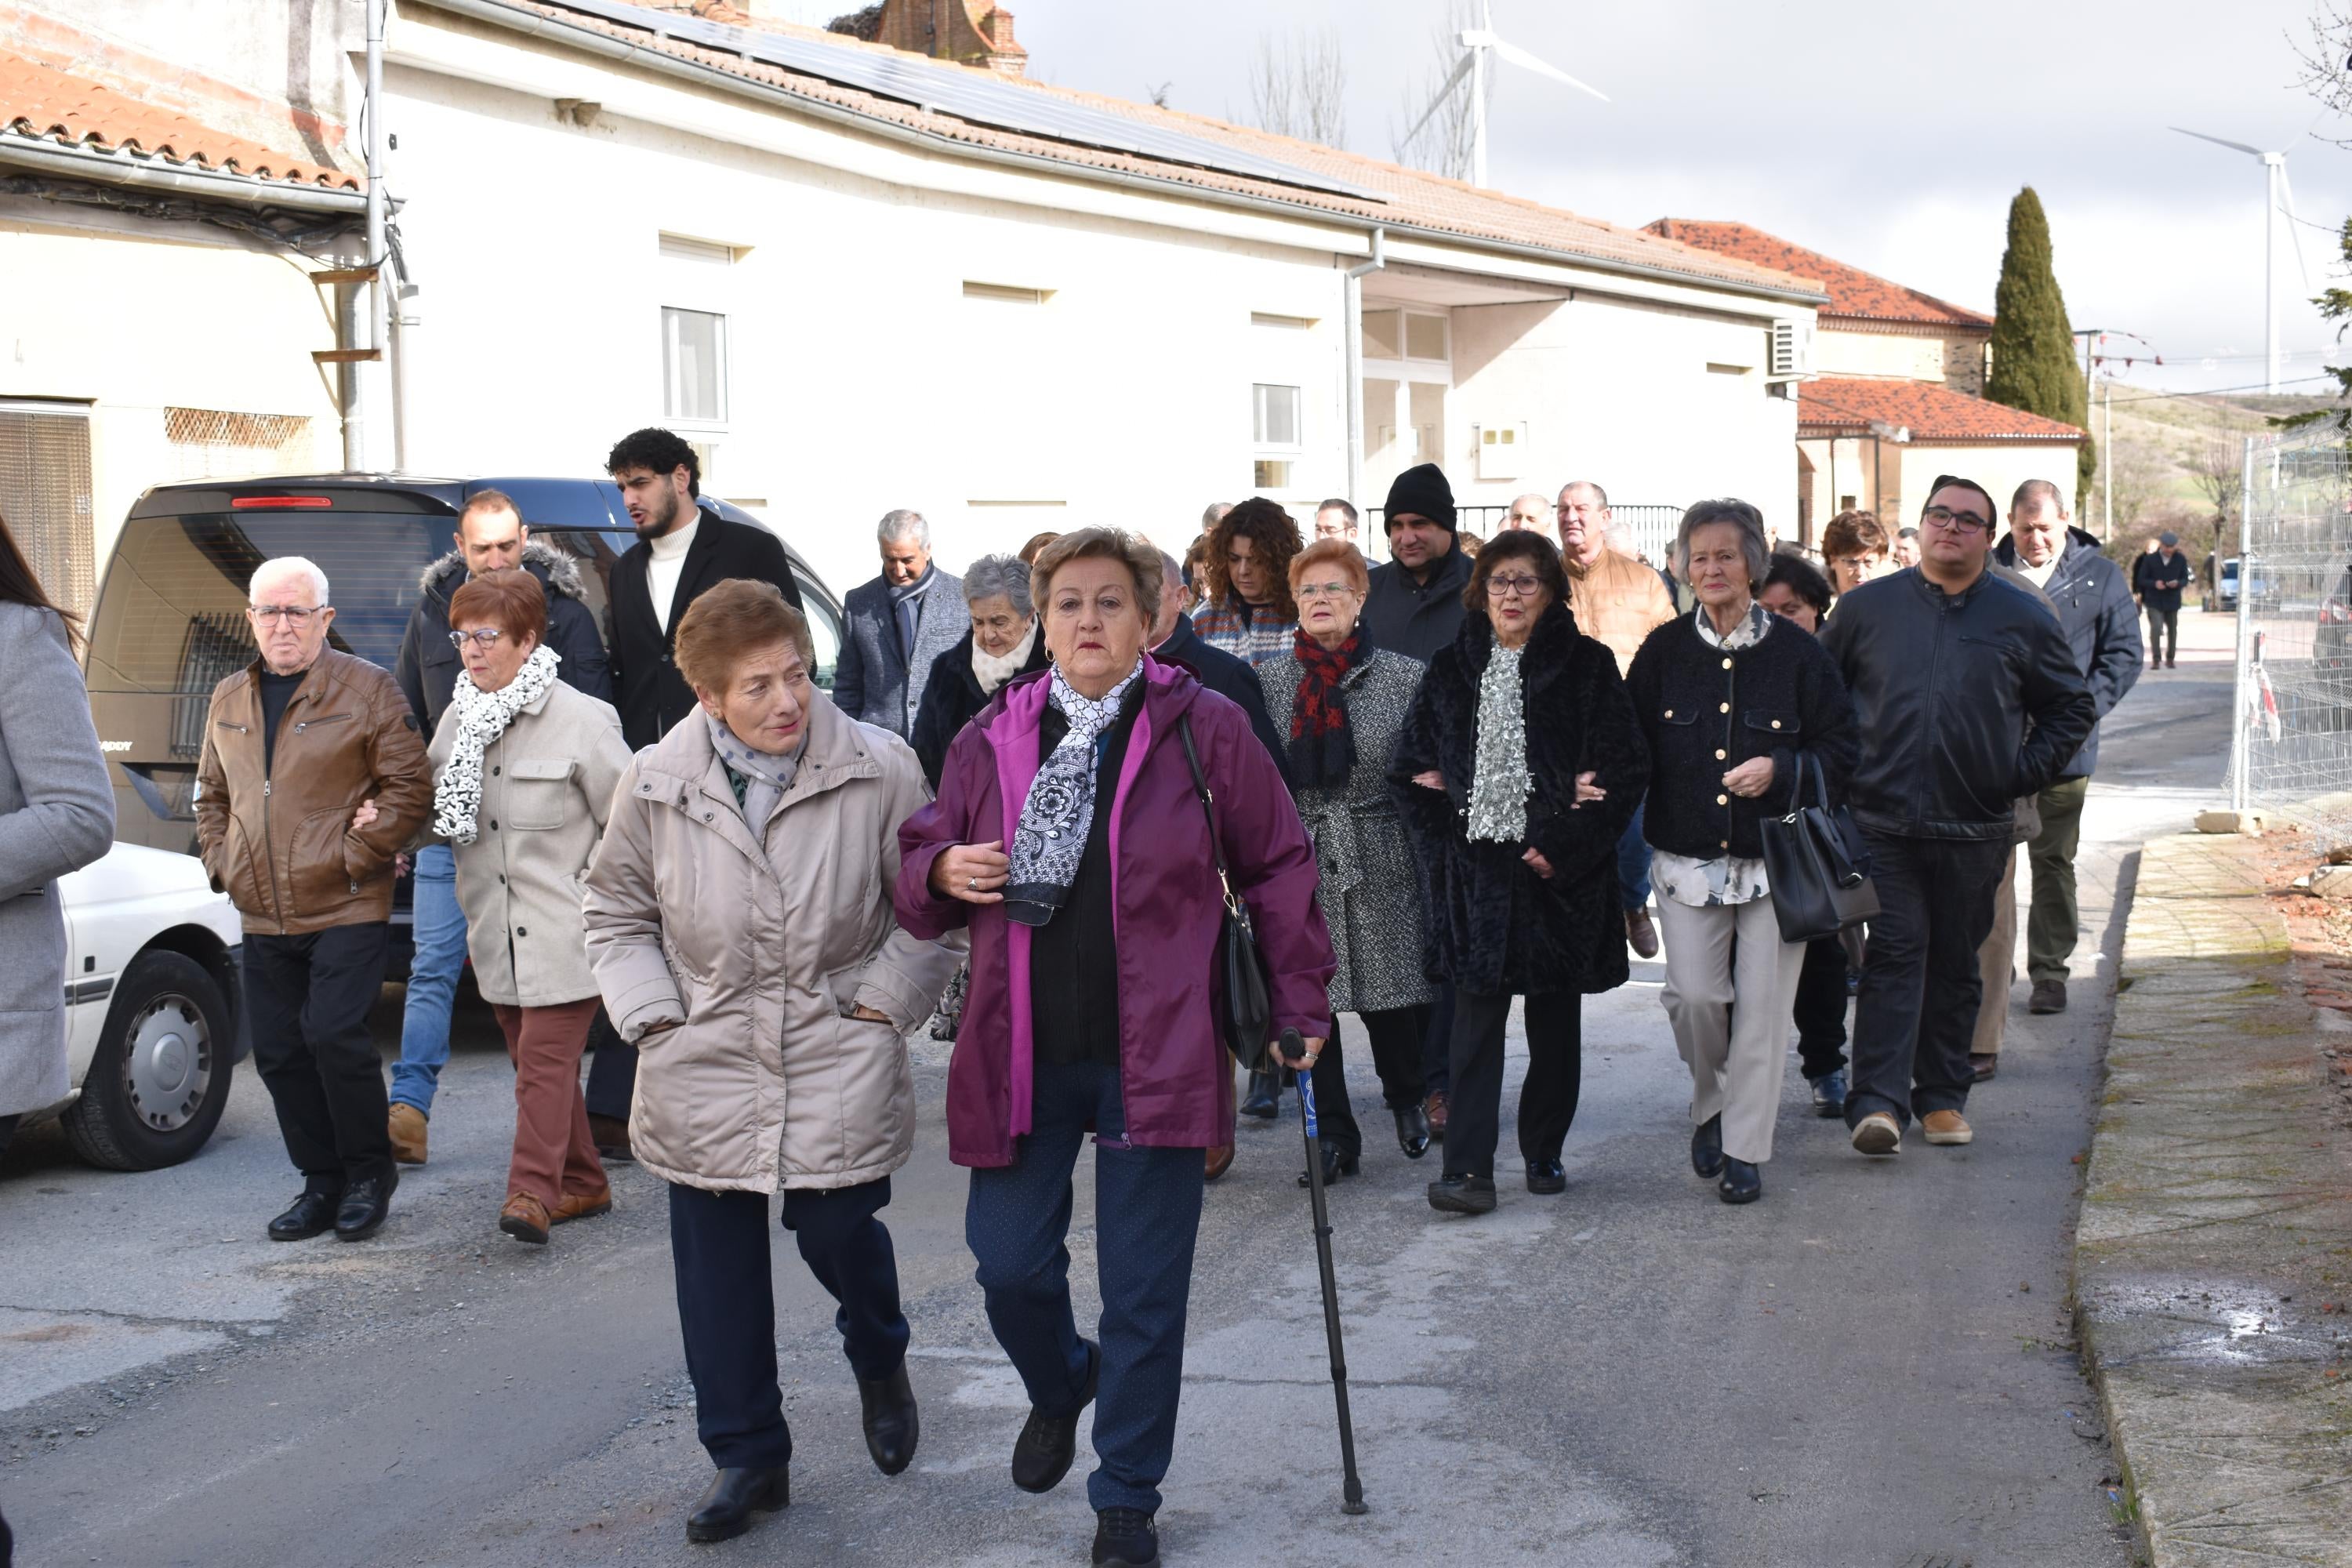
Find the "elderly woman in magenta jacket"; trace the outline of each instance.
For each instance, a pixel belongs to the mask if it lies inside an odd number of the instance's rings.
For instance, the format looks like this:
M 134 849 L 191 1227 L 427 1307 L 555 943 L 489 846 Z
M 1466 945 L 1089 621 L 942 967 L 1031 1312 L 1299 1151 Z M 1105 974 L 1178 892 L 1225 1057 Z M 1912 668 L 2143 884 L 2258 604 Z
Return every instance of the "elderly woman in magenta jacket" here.
M 896 902 L 900 924 L 920 939 L 970 927 L 971 983 L 947 1090 L 950 1159 L 972 1169 L 966 1225 L 992 1326 L 1023 1379 L 1034 1407 L 1011 1456 L 1014 1484 L 1038 1493 L 1055 1486 L 1073 1462 L 1077 1419 L 1100 1388 L 1089 1499 L 1098 1513 L 1096 1563 L 1155 1561 L 1154 1519 L 1174 1439 L 1189 1284 L 1203 1189 L 1203 1152 L 1232 1136 L 1233 1078 L 1213 1019 L 1211 969 L 1223 907 L 1204 812 L 1185 758 L 1188 731 L 1213 798 L 1218 844 L 1235 890 L 1251 907 L 1269 969 L 1275 1027 L 1298 1029 L 1309 1065 L 1331 1031 L 1326 988 L 1336 963 L 1318 900 L 1315 858 L 1274 763 L 1238 707 L 1143 653 L 1162 587 L 1159 553 L 1140 538 L 1093 527 L 1060 537 L 1037 558 L 1032 586 L 1054 666 L 1009 683 L 950 746 L 937 801 L 903 826 Z M 1077 1331 L 1066 1278 L 1072 1169 L 1089 1129 L 1097 1135 L 1097 1240 L 1103 1314 L 1098 1343 Z

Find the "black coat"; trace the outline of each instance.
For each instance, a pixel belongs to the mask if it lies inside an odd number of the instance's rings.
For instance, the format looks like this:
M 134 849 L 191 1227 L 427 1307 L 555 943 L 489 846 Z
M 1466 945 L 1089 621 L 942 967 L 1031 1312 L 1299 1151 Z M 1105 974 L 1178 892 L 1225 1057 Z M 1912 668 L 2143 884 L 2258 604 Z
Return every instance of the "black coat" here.
M 2089 686 L 2098 719 L 2104 719 L 2137 682 L 2143 665 L 2144 647 L 2138 614 L 2121 568 L 2105 556 L 2095 536 L 2070 526 L 2058 564 L 2043 590 L 2061 620 L 2076 664 Z M 2087 778 L 2095 771 L 2099 737 L 2096 726 L 2059 775 L 2059 779 Z M 2016 566 L 2014 538 L 2005 538 L 1993 552 L 2000 564 Z
M 1203 687 L 1239 705 L 1248 718 L 1252 730 L 1266 749 L 1288 786 L 1286 739 L 1277 733 L 1269 717 L 1261 687 L 1253 668 L 1243 660 L 1208 644 L 1198 634 L 1190 616 L 1179 616 L 1170 637 L 1150 651 L 1154 659 L 1184 667 Z
M 2015 829 L 2014 802 L 2053 783 L 2094 727 L 2096 708 L 2061 626 L 2042 598 L 1988 570 L 1960 594 L 1947 595 L 1915 567 L 1864 584 L 1842 598 L 1822 637 L 1852 696 L 1862 740 L 1847 797 L 1857 822 L 1884 833 L 1921 837 L 2009 839 Z
M 1820 770 L 1831 805 L 1842 804 L 1857 746 L 1851 703 L 1833 663 L 1816 639 L 1792 623 L 1778 622 L 1759 643 L 1728 652 L 1707 643 L 1689 614 L 1654 627 L 1637 651 L 1626 680 L 1651 755 L 1653 769 L 1643 821 L 1644 838 L 1657 850 L 1705 859 L 1725 855 L 1756 858 L 1763 852 L 1759 823 L 1788 813 L 1799 752 L 1805 755 L 1805 805 L 1816 800 L 1811 775 Z M 1748 760 L 1769 755 L 1774 763 L 1773 781 L 1761 796 L 1745 799 L 1723 790 L 1720 775 Z
M 1453 646 L 1468 613 L 1462 596 L 1472 574 L 1472 562 L 1458 544 L 1435 564 L 1425 584 L 1391 561 L 1371 570 L 1360 621 L 1377 647 L 1428 663 L 1443 649 Z
M 2177 610 L 2180 606 L 2183 590 L 2193 573 L 2186 552 L 2175 550 L 2168 561 L 2160 550 L 2152 553 L 2144 552 L 2135 563 L 2132 589 L 2147 607 Z
M 920 701 L 910 740 L 929 784 L 936 792 L 948 747 L 967 722 L 985 706 L 992 693 L 984 693 L 972 669 L 973 635 L 968 628 L 961 639 L 934 660 Z M 1013 678 L 1046 668 L 1051 659 L 1039 626 L 1028 658 L 1013 674 Z
M 626 742 L 634 750 L 651 745 L 695 707 L 695 695 L 673 665 L 675 631 L 694 598 L 718 582 L 736 577 L 768 582 L 797 610 L 802 603 L 782 542 L 762 527 L 729 521 L 706 509 L 700 511 L 698 530 L 688 551 L 666 626 L 654 614 L 647 584 L 650 546 L 641 541 L 621 555 L 610 571 L 610 658 L 614 687 Z
M 419 592 L 395 659 L 394 677 L 429 739 L 450 702 L 461 659 L 449 639 L 448 602 L 467 577 L 462 555 L 455 550 L 429 565 L 420 578 Z M 583 694 L 611 702 L 613 687 L 605 649 L 593 614 L 583 601 L 583 586 L 573 559 L 535 542 L 525 546 L 522 566 L 539 580 L 547 595 L 546 645 L 558 656 L 558 678 Z
M 1423 902 L 1426 973 L 1476 994 L 1607 991 L 1629 978 L 1615 849 L 1651 776 L 1649 758 L 1612 652 L 1580 632 L 1566 605 L 1554 605 L 1539 618 L 1522 658 L 1524 713 L 1531 784 L 1526 845 L 1469 841 L 1465 811 L 1473 776 L 1479 683 L 1493 650 L 1492 622 L 1483 614 L 1466 616 L 1455 641 L 1433 658 L 1402 732 L 1388 777 L 1413 847 Z M 1596 770 L 1605 801 L 1574 805 L 1576 774 Z M 1551 863 L 1553 877 L 1542 879 L 1521 859 L 1524 847 L 1534 847 Z M 1432 769 L 1444 774 L 1443 794 L 1412 783 L 1413 775 Z

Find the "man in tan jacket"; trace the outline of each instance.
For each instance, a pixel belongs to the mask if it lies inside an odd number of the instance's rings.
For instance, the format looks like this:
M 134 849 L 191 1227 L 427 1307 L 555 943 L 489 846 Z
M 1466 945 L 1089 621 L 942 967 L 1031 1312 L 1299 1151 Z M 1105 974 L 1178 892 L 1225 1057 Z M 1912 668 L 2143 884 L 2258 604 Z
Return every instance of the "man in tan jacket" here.
M 213 690 L 195 800 L 199 851 L 215 889 L 226 892 L 241 914 L 245 1005 L 257 1067 L 271 1094 L 289 1153 L 306 1179 L 303 1194 L 268 1227 L 272 1240 L 296 1241 L 332 1228 L 345 1241 L 371 1236 L 383 1223 L 396 1180 L 388 1138 L 386 1085 L 366 1019 L 385 973 L 396 850 L 412 837 L 431 805 L 431 783 L 416 719 L 390 672 L 325 646 L 334 616 L 324 572 L 300 556 L 267 560 L 252 576 L 247 614 L 260 656 Z M 373 797 L 378 814 L 364 830 L 351 826 L 356 807 Z
M 1616 657 L 1621 677 L 1629 669 L 1635 652 L 1653 629 L 1675 616 L 1675 608 L 1657 573 L 1633 557 L 1610 550 L 1605 540 L 1612 518 L 1605 490 L 1597 483 L 1580 479 L 1564 486 L 1558 498 L 1559 541 L 1571 584 L 1570 606 L 1580 630 L 1607 645 Z M 1655 926 L 1648 911 L 1650 850 L 1643 835 L 1643 816 L 1639 807 L 1620 841 L 1618 858 L 1627 939 L 1636 954 L 1645 960 L 1656 957 L 1660 948 Z

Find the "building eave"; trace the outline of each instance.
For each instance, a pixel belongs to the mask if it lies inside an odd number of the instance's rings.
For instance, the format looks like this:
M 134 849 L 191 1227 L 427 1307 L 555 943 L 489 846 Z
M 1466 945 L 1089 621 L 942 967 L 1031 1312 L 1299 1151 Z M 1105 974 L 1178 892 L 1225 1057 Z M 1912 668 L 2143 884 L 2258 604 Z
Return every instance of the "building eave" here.
M 66 145 L 10 133 L 0 133 L 0 168 L 123 187 L 257 209 L 277 209 L 363 217 L 367 206 L 363 191 L 266 181 L 85 147 Z

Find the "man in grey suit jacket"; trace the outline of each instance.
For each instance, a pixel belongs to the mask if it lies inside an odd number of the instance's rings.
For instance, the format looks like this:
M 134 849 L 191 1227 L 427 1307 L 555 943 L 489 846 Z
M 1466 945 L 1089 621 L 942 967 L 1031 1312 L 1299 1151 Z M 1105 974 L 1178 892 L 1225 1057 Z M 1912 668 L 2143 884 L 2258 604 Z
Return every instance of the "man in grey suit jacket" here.
M 849 592 L 845 600 L 845 631 L 831 697 L 835 705 L 853 717 L 909 737 L 933 660 L 958 643 L 970 625 L 960 578 L 935 567 L 927 520 L 913 510 L 895 510 L 884 515 L 877 531 L 883 573 Z

